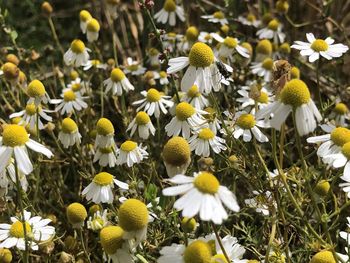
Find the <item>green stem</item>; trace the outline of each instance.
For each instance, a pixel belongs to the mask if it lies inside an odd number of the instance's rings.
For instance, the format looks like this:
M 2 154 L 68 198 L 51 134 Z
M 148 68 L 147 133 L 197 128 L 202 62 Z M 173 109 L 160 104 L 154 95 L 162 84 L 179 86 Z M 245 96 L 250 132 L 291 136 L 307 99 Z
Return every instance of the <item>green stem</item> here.
M 215 234 L 215 235 L 220 247 L 227 262 L 231 262 L 230 258 L 229 258 L 225 249 L 222 243 L 221 239 L 215 226 L 213 222 L 211 222 L 211 225 Z
M 53 21 L 50 15 L 48 18 L 48 19 L 51 31 L 54 39 L 63 57 L 64 54 L 64 51 L 59 41 L 55 28 Z
M 91 263 L 90 257 L 86 247 L 84 238 L 82 228 L 79 228 L 79 233 L 83 249 L 84 252 L 89 263 Z

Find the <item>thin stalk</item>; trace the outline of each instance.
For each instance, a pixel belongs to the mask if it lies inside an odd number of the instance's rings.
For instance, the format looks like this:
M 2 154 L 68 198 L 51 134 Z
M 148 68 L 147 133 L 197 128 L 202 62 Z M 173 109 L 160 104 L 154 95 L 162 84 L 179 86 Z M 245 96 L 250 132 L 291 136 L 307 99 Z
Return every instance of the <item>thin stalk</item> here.
M 222 241 L 214 224 L 214 223 L 211 222 L 211 225 L 215 234 L 215 235 L 220 247 L 227 262 L 231 262 L 230 258 L 229 258 L 225 249 L 222 243 Z
M 84 238 L 82 228 L 79 228 L 79 233 L 83 249 L 84 252 L 89 263 L 91 263 L 90 257 L 86 247 Z
M 51 31 L 54 39 L 62 55 L 63 57 L 64 55 L 64 51 L 61 45 L 57 35 L 53 21 L 50 15 L 48 18 L 48 19 Z

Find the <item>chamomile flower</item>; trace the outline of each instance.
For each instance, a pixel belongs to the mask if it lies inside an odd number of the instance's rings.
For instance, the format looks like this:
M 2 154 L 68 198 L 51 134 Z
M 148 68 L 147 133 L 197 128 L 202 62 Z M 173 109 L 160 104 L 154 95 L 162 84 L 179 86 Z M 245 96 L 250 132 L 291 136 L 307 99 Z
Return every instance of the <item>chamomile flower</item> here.
M 89 217 L 87 223 L 87 227 L 88 229 L 92 229 L 94 231 L 99 231 L 103 228 L 109 224 L 107 216 L 108 210 L 106 209 L 101 213 L 99 210 L 94 213 L 93 214 L 93 215 Z
M 312 99 L 308 88 L 306 84 L 302 81 L 298 79 L 293 79 L 285 84 L 284 88 L 283 88 L 277 101 L 260 110 L 257 114 L 258 119 L 267 117 L 273 114 L 270 122 L 271 126 L 277 130 L 280 130 L 282 123 L 284 123 L 289 114 L 293 111 L 295 111 L 295 115 L 296 127 L 299 134 L 301 136 L 305 135 L 315 130 L 316 126 L 317 126 L 316 121 L 321 121 L 322 117 Z
M 0 174 L 0 192 L 1 192 L 0 196 L 5 196 L 7 193 L 8 189 L 13 189 L 13 188 L 16 183 L 16 173 L 14 163 L 14 159 L 11 158 L 10 161 L 5 170 L 3 170 Z M 28 188 L 28 182 L 25 174 L 23 174 L 19 169 L 18 171 L 18 175 L 20 183 L 21 186 L 24 192 L 26 192 Z
M 53 102 L 58 104 L 58 105 L 55 109 L 55 111 L 60 111 L 61 114 L 70 114 L 74 111 L 80 111 L 88 107 L 87 103 L 83 100 L 85 98 L 81 96 L 80 92 L 74 92 L 73 90 L 69 89 L 64 89 L 61 95 L 62 99 L 58 99 L 52 100 Z
M 348 198 L 350 198 L 350 177 L 341 176 L 340 178 L 345 182 L 339 183 L 339 187 L 343 189 L 342 190 L 346 193 Z M 350 243 L 350 239 L 349 237 L 349 241 Z
M 158 49 L 151 47 L 153 48 L 149 48 L 147 52 L 148 53 L 148 57 L 147 61 L 152 69 L 156 69 L 160 67 L 160 59 L 159 57 L 160 53 Z
M 84 226 L 84 222 L 87 217 L 87 213 L 86 209 L 82 204 L 75 202 L 76 203 L 71 203 L 66 209 L 66 215 L 69 222 L 70 223 L 72 224 L 73 228 L 80 228 Z
M 79 92 L 81 94 L 83 94 L 87 92 L 90 88 L 88 83 L 84 81 L 80 80 L 82 79 L 78 77 L 76 78 L 70 82 L 71 83 L 67 85 L 67 88 L 71 90 L 76 93 Z
M 90 184 L 82 191 L 82 195 L 85 196 L 88 201 L 92 200 L 91 201 L 97 204 L 104 203 L 109 203 L 109 204 L 113 202 L 114 196 L 112 190 L 114 188 L 114 184 L 121 188 L 122 189 L 127 190 L 129 189 L 128 184 L 125 183 L 118 180 L 114 178 L 112 174 L 106 172 L 102 172 L 95 175 L 95 176 Z
M 285 35 L 282 31 L 282 26 L 280 22 L 276 19 L 272 19 L 267 25 L 268 26 L 264 28 L 257 31 L 257 35 L 259 38 L 260 39 L 273 39 L 276 44 L 279 40 L 280 43 L 283 43 L 285 39 Z
M 216 224 L 220 224 L 229 217 L 222 204 L 223 202 L 226 207 L 237 213 L 240 209 L 235 196 L 229 189 L 224 186 L 221 186 L 217 178 L 212 174 L 208 172 L 201 172 L 195 173 L 193 177 L 190 177 L 180 174 L 166 181 L 177 185 L 163 189 L 162 193 L 166 196 L 171 196 L 182 195 L 174 204 L 174 208 L 182 212 L 182 216 L 191 218 L 198 214 L 201 220 L 206 221 L 211 221 Z
M 87 29 L 87 25 L 88 21 L 92 19 L 92 17 L 90 13 L 86 10 L 81 10 L 79 14 L 80 21 L 80 25 L 81 31 L 85 34 Z
M 318 252 L 311 258 L 310 263 L 332 263 L 337 261 L 334 256 L 332 251 L 324 250 L 322 250 Z M 345 262 L 344 260 L 343 262 Z
M 341 57 L 344 53 L 348 51 L 349 48 L 345 45 L 341 44 L 333 44 L 335 40 L 330 37 L 326 38 L 325 40 L 321 39 L 316 39 L 313 33 L 307 33 L 306 36 L 308 42 L 299 41 L 295 41 L 291 48 L 299 50 L 301 55 L 309 57 L 309 62 L 313 62 L 319 59 L 321 56 L 329 60 L 333 58 Z
M 236 38 L 230 37 L 222 38 L 219 34 L 215 33 L 211 33 L 212 37 L 221 44 L 218 53 L 219 53 L 219 57 L 226 58 L 231 57 L 234 51 L 235 51 L 242 56 L 246 58 L 250 57 L 249 51 L 245 48 L 239 44 L 239 40 Z
M 203 117 L 205 118 L 206 122 L 206 123 L 211 130 L 216 134 L 217 132 L 221 130 L 221 121 L 217 118 L 217 114 L 215 110 L 211 107 L 208 107 L 204 109 L 204 112 Z
M 169 84 L 168 75 L 166 71 L 160 71 L 159 74 L 159 82 L 161 85 L 165 85 Z
M 151 88 L 147 91 L 142 91 L 141 94 L 145 98 L 140 100 L 133 102 L 133 105 L 141 105 L 137 108 L 137 112 L 138 111 L 142 109 L 143 110 L 150 116 L 154 115 L 157 118 L 161 117 L 160 116 L 160 112 L 163 112 L 163 114 L 167 114 L 168 110 L 165 108 L 169 108 L 173 106 L 174 102 L 169 99 L 172 97 L 164 95 L 157 90 L 153 88 Z
M 116 150 L 116 146 L 114 145 L 111 146 L 102 148 L 100 147 L 97 148 L 94 157 L 93 162 L 97 162 L 98 161 L 100 166 L 104 167 L 108 166 L 110 167 L 114 167 L 117 163 L 116 154 L 115 156 Z
M 7 62 L 1 66 L 0 75 L 0 76 L 4 76 L 5 79 L 10 83 L 12 87 L 15 87 L 19 81 L 20 70 L 17 66 L 17 65 L 11 62 Z
M 176 15 L 181 21 L 185 21 L 185 16 L 183 7 L 176 5 L 176 4 L 175 0 L 165 0 L 164 4 L 162 9 L 154 15 L 154 17 L 158 23 L 166 24 L 168 21 L 170 26 L 175 26 L 176 22 Z
M 250 67 L 252 71 L 252 73 L 264 78 L 264 81 L 268 82 L 271 81 L 272 75 L 273 65 L 273 61 L 271 58 L 267 58 L 260 62 L 256 62 L 252 63 L 252 66 Z
M 243 86 L 237 91 L 239 95 L 243 96 L 237 99 L 237 101 L 241 103 L 241 108 L 243 109 L 249 107 L 253 107 L 257 104 L 258 108 L 262 108 L 266 106 L 272 102 L 273 100 L 273 96 L 270 91 L 269 91 L 262 85 L 256 83 L 252 83 L 248 86 Z
M 64 118 L 62 122 L 62 126 L 58 136 L 58 140 L 63 144 L 64 148 L 67 148 L 76 144 L 79 145 L 81 141 L 81 135 L 79 132 L 78 127 L 75 121 L 70 118 Z
M 83 65 L 83 70 L 86 71 L 92 68 L 99 69 L 101 69 L 106 70 L 108 66 L 106 65 L 108 64 L 101 63 L 101 61 L 97 59 L 92 59 L 94 60 L 88 60 L 86 64 Z
M 21 112 L 14 113 L 9 116 L 10 119 L 14 118 L 21 117 L 21 121 L 17 124 L 21 125 L 25 125 L 23 126 L 29 125 L 30 130 L 35 130 L 38 125 L 39 130 L 44 129 L 44 125 L 42 121 L 41 122 L 41 118 L 45 120 L 50 122 L 52 121 L 52 117 L 47 114 L 52 112 L 51 110 L 47 110 L 43 109 L 40 105 L 38 106 L 37 106 L 33 103 L 31 103 L 26 105 L 25 110 L 19 111 Z
M 177 49 L 184 52 L 187 52 L 193 45 L 195 43 L 198 41 L 199 33 L 199 32 L 198 28 L 194 26 L 191 26 L 186 29 L 186 31 L 185 36 L 182 36 L 178 44 L 177 45 Z
M 177 34 L 174 32 L 167 32 L 169 33 L 160 36 L 163 43 L 164 49 L 170 50 L 168 51 L 171 53 L 172 53 L 180 40 L 181 41 L 182 37 L 183 39 L 183 35 L 179 34 Z
M 204 119 L 201 113 L 205 113 L 200 110 L 196 109 L 187 102 L 180 102 L 176 107 L 176 113 L 170 122 L 165 127 L 168 137 L 177 136 L 180 134 L 186 139 L 190 137 L 192 129 L 197 129 L 204 124 Z
M 343 176 L 342 180 L 346 179 L 349 180 L 350 178 L 350 161 L 349 163 L 350 157 L 350 142 L 346 142 L 342 147 L 340 153 L 331 154 L 324 156 L 323 160 L 327 163 L 332 165 L 335 168 L 339 168 L 344 167 Z
M 134 76 L 136 76 L 144 74 L 146 72 L 146 68 L 142 66 L 139 62 L 135 61 L 130 57 L 128 57 L 127 60 L 127 64 L 124 71 L 125 74 L 130 74 Z
M 269 191 L 263 192 L 254 190 L 252 193 L 256 196 L 255 197 L 250 199 L 245 199 L 245 204 L 250 207 L 255 209 L 256 212 L 261 213 L 265 216 L 268 216 L 270 213 L 270 209 L 271 205 L 277 206 L 275 202 L 273 202 L 273 197 L 271 192 Z
M 137 129 L 140 138 L 147 140 L 151 132 L 152 135 L 156 134 L 155 133 L 155 129 L 149 117 L 146 112 L 142 111 L 138 112 L 136 116 L 129 125 L 126 131 L 130 131 L 131 138 Z
M 109 78 L 103 82 L 103 83 L 106 88 L 105 93 L 107 94 L 111 89 L 113 95 L 121 96 L 123 92 L 123 89 L 127 94 L 130 90 L 134 90 L 134 86 L 133 86 L 120 68 L 115 68 L 111 71 L 110 76 L 110 78 Z
M 128 140 L 121 144 L 120 149 L 117 150 L 117 163 L 118 165 L 127 164 L 128 167 L 132 167 L 134 163 L 139 163 L 144 159 L 148 158 L 148 154 L 145 146 L 143 149 L 142 145 L 138 146 L 139 145 L 135 142 L 130 140 Z
M 273 49 L 272 44 L 269 39 L 264 39 L 259 41 L 255 49 L 256 53 L 256 60 L 257 62 L 261 62 L 268 58 L 271 58 Z
M 228 20 L 225 18 L 225 14 L 223 12 L 219 11 L 215 12 L 211 15 L 207 15 L 201 16 L 201 18 L 206 19 L 210 22 L 215 23 L 221 23 L 219 24 L 224 25 L 229 24 Z
M 201 94 L 197 85 L 193 85 L 185 94 L 181 99 L 183 101 L 185 101 L 189 103 L 196 109 L 197 109 L 201 110 L 209 105 L 209 101 Z
M 259 128 L 268 128 L 270 124 L 266 120 L 258 118 L 252 114 L 242 111 L 241 112 L 237 112 L 234 118 L 234 127 L 233 136 L 235 139 L 239 139 L 242 135 L 244 140 L 242 141 L 247 142 L 251 141 L 253 135 L 255 139 L 261 143 L 268 142 L 268 140 L 267 136 L 262 133 Z
M 249 13 L 245 16 L 240 16 L 238 17 L 238 21 L 244 25 L 250 26 L 259 27 L 261 23 L 262 22 L 258 20 L 254 14 L 250 13 Z
M 97 134 L 94 148 L 96 149 L 97 147 L 104 148 L 108 147 L 113 146 L 115 145 L 114 138 L 114 131 L 115 133 L 114 127 L 110 120 L 106 118 L 102 118 L 100 119 L 99 119 L 96 125 Z
M 5 170 L 9 162 L 11 157 L 14 157 L 17 168 L 26 175 L 30 174 L 33 170 L 33 166 L 28 156 L 27 147 L 34 151 L 42 154 L 49 158 L 53 156 L 52 152 L 43 145 L 34 141 L 30 139 L 28 134 L 24 127 L 16 124 L 7 124 L 3 126 L 3 133 L 0 139 L 0 172 Z
M 42 103 L 46 103 L 45 104 L 49 101 L 51 102 L 49 97 L 43 84 L 40 80 L 34 79 L 36 80 L 31 81 L 28 86 L 26 91 L 27 91 L 28 96 L 30 97 L 28 101 L 27 100 L 27 104 L 31 104 L 33 103 L 37 106 L 38 106 Z
M 86 33 L 88 42 L 93 42 L 97 40 L 99 35 L 100 28 L 100 24 L 99 23 L 96 19 L 92 18 L 87 22 L 86 29 Z
M 206 44 L 211 45 L 213 41 L 213 37 L 212 37 L 211 33 L 205 32 L 206 31 L 201 31 L 198 37 L 198 41 L 202 42 Z
M 346 120 L 349 120 L 350 116 L 349 114 L 349 110 L 346 104 L 342 103 L 343 102 L 338 102 L 334 107 L 332 112 L 329 116 L 330 119 L 334 119 L 337 126 L 346 126 Z
M 210 149 L 211 149 L 217 154 L 221 152 L 222 151 L 227 149 L 225 145 L 225 139 L 219 137 L 209 128 L 203 128 L 197 131 L 196 131 L 194 135 L 189 139 L 189 143 L 192 151 L 195 151 L 195 154 L 199 156 L 205 157 L 209 157 L 210 155 Z
M 25 250 L 25 236 L 29 237 L 31 238 L 27 238 L 27 243 L 30 249 L 34 250 L 38 250 L 39 246 L 38 246 L 41 242 L 46 241 L 53 237 L 55 233 L 54 227 L 47 225 L 52 221 L 49 219 L 43 219 L 42 217 L 38 216 L 31 217 L 31 213 L 25 210 L 24 211 L 24 219 L 23 217 L 24 225 L 21 218 L 15 217 L 11 217 L 11 224 L 5 224 L 7 223 L 0 224 L 0 242 L 1 240 L 0 247 L 3 248 L 8 248 L 15 247 L 21 250 Z
M 74 39 L 76 40 L 73 40 L 70 47 L 66 53 L 64 55 L 64 61 L 67 66 L 71 66 L 79 67 L 86 64 L 89 60 L 89 56 L 88 52 L 90 52 L 90 49 L 86 48 L 84 42 L 78 39 Z

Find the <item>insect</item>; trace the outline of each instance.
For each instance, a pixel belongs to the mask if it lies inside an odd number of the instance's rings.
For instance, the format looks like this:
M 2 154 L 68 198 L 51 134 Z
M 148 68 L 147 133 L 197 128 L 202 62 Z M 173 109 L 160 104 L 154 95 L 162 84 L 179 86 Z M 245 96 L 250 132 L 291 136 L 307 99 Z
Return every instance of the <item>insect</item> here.
M 224 64 L 220 61 L 217 61 L 215 62 L 219 72 L 220 72 L 220 73 L 226 80 L 230 78 L 231 74 Z
M 275 95 L 278 95 L 284 86 L 286 82 L 288 82 L 291 78 L 290 73 L 291 69 L 291 65 L 285 60 L 278 60 L 274 62 L 273 69 L 273 79 L 272 84 L 274 92 L 275 90 Z

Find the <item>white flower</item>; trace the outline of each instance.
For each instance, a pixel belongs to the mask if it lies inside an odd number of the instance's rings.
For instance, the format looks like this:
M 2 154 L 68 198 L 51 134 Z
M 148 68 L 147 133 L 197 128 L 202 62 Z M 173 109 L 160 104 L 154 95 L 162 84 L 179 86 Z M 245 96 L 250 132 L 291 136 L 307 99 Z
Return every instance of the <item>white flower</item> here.
M 101 118 L 97 123 L 96 128 L 97 132 L 97 136 L 96 136 L 94 148 L 106 148 L 111 146 L 115 146 L 114 137 L 114 132 L 115 132 L 113 124 L 106 118 Z
M 336 100 L 336 104 L 333 109 L 333 110 L 329 116 L 329 119 L 334 119 L 336 126 L 347 126 L 346 121 L 350 119 L 349 110 L 345 103 L 339 102 L 341 101 Z
M 225 17 L 224 13 L 220 11 L 216 11 L 218 12 L 215 12 L 211 15 L 205 15 L 200 17 L 206 19 L 210 22 L 215 23 L 220 23 L 221 25 L 225 25 L 229 24 L 227 19 Z
M 245 204 L 250 207 L 253 208 L 255 208 L 256 212 L 261 213 L 265 216 L 268 216 L 269 214 L 269 207 L 272 205 L 276 207 L 276 203 L 273 201 L 273 197 L 271 192 L 269 191 L 263 192 L 255 191 L 254 189 L 253 194 L 256 196 L 253 198 L 249 199 L 245 199 Z
M 344 231 L 340 231 L 339 234 L 340 237 L 344 239 L 347 243 L 349 246 L 350 244 L 350 233 Z M 347 228 L 350 228 L 350 217 L 348 217 L 346 218 L 348 222 L 347 224 Z
M 86 33 L 88 42 L 93 42 L 97 40 L 99 35 L 100 28 L 100 24 L 99 23 L 96 19 L 92 18 L 87 22 L 86 29 Z
M 252 63 L 252 66 L 250 67 L 252 71 L 252 73 L 264 78 L 264 81 L 268 82 L 271 81 L 272 75 L 273 65 L 273 61 L 271 58 L 267 58 L 260 62 L 256 62 Z
M 87 82 L 83 81 L 78 77 L 73 80 L 72 80 L 70 84 L 66 85 L 68 86 L 66 87 L 74 92 L 80 92 L 80 94 L 82 94 L 86 93 L 89 89 L 89 84 Z
M 131 103 L 134 105 L 141 105 L 137 108 L 137 112 L 138 111 L 142 109 L 143 110 L 150 116 L 154 115 L 156 118 L 160 118 L 160 113 L 162 110 L 163 114 L 167 114 L 167 110 L 166 108 L 172 107 L 174 103 L 174 102 L 169 99 L 172 97 L 168 96 L 162 95 L 159 91 L 153 88 L 152 88 L 147 91 L 142 91 L 141 94 L 145 98 Z
M 163 8 L 158 12 L 154 15 L 154 17 L 158 23 L 166 24 L 169 20 L 169 25 L 171 26 L 175 26 L 176 22 L 176 14 L 181 21 L 185 21 L 184 10 L 181 6 L 177 6 L 175 0 L 165 0 Z
M 237 53 L 246 58 L 250 57 L 249 51 L 245 48 L 243 46 L 239 45 L 239 40 L 236 38 L 230 37 L 222 38 L 219 34 L 215 33 L 210 34 L 214 39 L 220 43 L 221 43 L 219 50 L 219 57 L 223 57 L 226 58 L 231 57 L 234 51 L 234 49 Z
M 209 44 L 212 44 L 213 40 L 212 33 L 204 32 L 206 31 L 201 31 L 198 37 L 198 41 L 211 45 Z
M 60 111 L 61 114 L 69 114 L 73 112 L 75 109 L 75 111 L 79 111 L 88 107 L 87 103 L 82 99 L 86 98 L 81 96 L 80 92 L 74 92 L 73 90 L 66 88 L 68 89 L 64 89 L 62 94 L 61 95 L 62 99 L 57 99 L 51 100 L 51 101 L 56 104 L 60 104 L 55 108 L 55 111 Z
M 16 184 L 16 173 L 14 163 L 14 159 L 13 161 L 12 157 L 7 167 L 1 172 L 0 173 L 0 196 L 4 196 L 7 195 L 8 190 L 9 190 L 13 189 L 15 184 Z M 18 171 L 18 175 L 20 182 L 20 184 L 24 192 L 26 192 L 28 188 L 28 182 L 25 174 L 23 174 L 19 169 Z
M 79 14 L 80 24 L 81 31 L 82 31 L 85 35 L 87 27 L 87 23 L 91 18 L 92 20 L 92 17 L 90 13 L 86 10 L 81 10 Z
M 141 66 L 141 64 L 139 62 L 135 61 L 130 57 L 128 57 L 127 60 L 127 65 L 124 71 L 125 74 L 129 74 L 130 73 L 135 76 L 141 75 L 145 73 L 146 72 L 146 68 Z
M 90 52 L 90 49 L 86 48 L 84 43 L 81 40 L 77 39 L 71 43 L 70 49 L 69 47 L 68 51 L 64 54 L 64 61 L 67 66 L 72 66 L 70 65 L 77 67 L 84 65 L 88 62 L 89 58 L 89 56 L 88 52 Z
M 1 240 L 0 247 L 3 248 L 7 248 L 16 247 L 20 250 L 25 250 L 25 239 L 24 237 L 26 232 L 28 246 L 33 250 L 38 250 L 38 244 L 41 242 L 46 241 L 53 237 L 55 233 L 54 227 L 47 225 L 52 221 L 49 219 L 43 219 L 39 216 L 31 217 L 31 213 L 25 210 L 24 211 L 24 216 L 25 228 L 21 219 L 15 217 L 11 217 L 12 224 L 0 224 L 0 242 Z
M 98 174 L 97 174 L 89 185 L 82 191 L 82 195 L 85 196 L 88 201 L 92 200 L 91 201 L 97 204 L 104 203 L 112 203 L 114 199 L 114 196 L 112 190 L 114 187 L 114 183 L 122 189 L 127 190 L 129 189 L 128 184 L 122 182 L 114 178 L 112 174 L 106 172 L 102 172 Z
M 346 193 L 348 198 L 350 198 L 350 178 L 344 177 L 346 176 L 341 176 L 340 178 L 344 181 L 346 182 L 340 183 L 339 182 L 339 187 L 343 189 L 342 190 Z
M 116 153 L 116 146 L 114 145 L 112 146 L 103 148 L 99 147 L 97 149 L 94 156 L 93 162 L 95 162 L 99 161 L 99 165 L 103 167 L 110 166 L 108 167 L 113 167 L 117 164 Z
M 74 120 L 70 118 L 65 118 L 62 122 L 62 127 L 60 133 L 59 131 L 58 140 L 63 144 L 64 148 L 67 148 L 76 144 L 79 145 L 81 141 L 81 135 L 79 132 L 78 127 Z
M 194 174 L 194 177 L 190 177 L 180 174 L 166 181 L 178 185 L 163 189 L 162 193 L 166 196 L 171 196 L 182 195 L 174 204 L 174 208 L 182 212 L 182 216 L 185 217 L 191 218 L 198 214 L 201 220 L 206 221 L 211 221 L 216 224 L 220 224 L 229 217 L 222 204 L 223 202 L 226 207 L 237 213 L 240 209 L 235 196 L 228 188 L 220 185 L 216 177 L 212 174 L 208 172 L 200 172 Z
M 144 149 L 141 144 L 139 147 L 137 144 L 138 143 L 128 140 L 121 144 L 120 149 L 117 150 L 117 163 L 118 165 L 127 164 L 128 167 L 132 167 L 134 163 L 139 163 L 144 159 L 148 158 L 148 154 L 146 150 L 145 151 L 146 147 Z
M 130 82 L 121 69 L 117 68 L 115 68 L 111 71 L 110 78 L 106 79 L 103 83 L 106 88 L 105 93 L 107 94 L 111 89 L 113 95 L 121 96 L 123 92 L 123 89 L 127 94 L 130 90 L 134 90 L 134 87 Z
M 131 138 L 137 129 L 140 138 L 144 139 L 148 139 L 150 132 L 153 136 L 155 133 L 155 129 L 151 121 L 149 116 L 145 112 L 141 111 L 139 112 L 138 112 L 136 116 L 129 125 L 126 131 L 130 131 Z
M 46 104 L 49 100 L 51 104 L 52 103 L 46 91 L 45 87 L 42 82 L 36 79 L 32 81 L 31 81 L 27 87 L 26 91 L 29 97 L 30 97 L 28 101 L 27 100 L 27 104 L 31 104 L 33 103 L 37 106 L 38 106 L 42 103 L 44 103 Z
M 169 84 L 168 76 L 166 72 L 164 71 L 160 71 L 159 73 L 157 72 L 153 72 L 154 74 L 154 79 L 159 79 L 159 83 L 162 85 L 166 85 Z
M 33 166 L 28 156 L 27 147 L 50 158 L 53 156 L 53 153 L 43 145 L 34 141 L 30 139 L 28 134 L 23 126 L 18 125 L 14 124 L 8 124 L 3 126 L 3 133 L 1 138 L 0 136 L 0 172 L 4 171 L 8 165 L 11 157 L 14 156 L 16 167 L 17 165 L 18 169 L 26 175 L 30 174 L 33 170 Z
M 225 139 L 223 139 L 215 135 L 215 133 L 209 128 L 203 128 L 199 130 L 189 139 L 189 143 L 192 151 L 195 150 L 195 154 L 201 156 L 205 157 L 209 157 L 210 153 L 210 149 L 211 149 L 217 154 L 221 152 L 222 150 L 226 150 L 227 149 L 225 145 Z
M 242 16 L 240 16 L 238 17 L 238 21 L 244 25 L 252 26 L 256 27 L 259 27 L 261 23 L 261 21 L 257 20 L 254 14 L 250 13 L 246 15 L 246 17 Z
M 268 24 L 266 28 L 261 29 L 256 33 L 260 40 L 261 39 L 274 39 L 274 41 L 276 44 L 279 40 L 280 43 L 283 43 L 285 38 L 285 34 L 282 31 L 282 26 L 278 20 L 276 19 L 272 19 Z
M 88 60 L 86 64 L 83 65 L 83 70 L 86 71 L 92 68 L 94 68 L 106 70 L 108 66 L 107 65 L 107 64 L 100 63 L 102 62 L 96 59 L 93 60 Z
M 273 101 L 273 96 L 271 92 L 266 89 L 262 84 L 260 87 L 260 85 L 256 83 L 252 83 L 248 86 L 243 86 L 237 91 L 239 95 L 243 96 L 237 99 L 238 102 L 242 103 L 241 108 L 243 109 L 249 107 L 254 107 L 257 103 L 258 109 L 263 108 L 265 107 Z
M 266 107 L 260 110 L 257 114 L 257 119 L 268 117 L 273 114 L 270 122 L 271 126 L 277 130 L 280 130 L 281 126 L 285 121 L 289 114 L 293 111 L 295 111 L 295 115 L 296 127 L 300 137 L 314 131 L 317 126 L 316 120 L 321 122 L 322 118 L 319 112 L 311 97 L 309 90 L 306 84 L 302 81 L 298 79 L 294 79 L 286 83 L 280 94 L 279 99 Z
M 185 101 L 189 103 L 196 109 L 201 110 L 209 105 L 209 101 L 201 94 L 197 85 L 193 85 L 181 98 L 181 101 Z
M 94 231 L 98 231 L 102 229 L 104 227 L 108 225 L 108 221 L 107 216 L 108 210 L 107 209 L 103 210 L 102 214 L 101 215 L 101 211 L 97 211 L 92 215 L 94 216 L 90 216 L 87 221 L 87 227 L 88 229 L 92 229 Z
M 333 44 L 335 40 L 330 37 L 326 38 L 325 40 L 321 39 L 316 39 L 313 33 L 307 33 L 306 36 L 308 42 L 299 41 L 295 41 L 291 48 L 299 49 L 302 56 L 308 56 L 311 63 L 319 59 L 320 55 L 328 60 L 330 60 L 333 58 L 341 57 L 344 53 L 348 51 L 349 48 L 345 45 L 341 44 Z
M 339 168 L 344 167 L 343 175 L 342 179 L 345 180 L 350 180 L 350 161 L 349 163 L 350 157 L 350 142 L 346 142 L 342 147 L 340 153 L 330 154 L 323 157 L 323 161 L 328 164 L 330 164 L 335 168 Z

